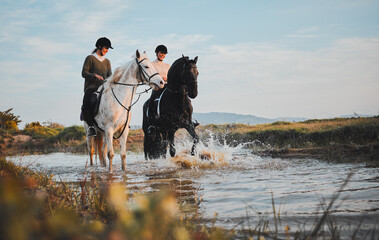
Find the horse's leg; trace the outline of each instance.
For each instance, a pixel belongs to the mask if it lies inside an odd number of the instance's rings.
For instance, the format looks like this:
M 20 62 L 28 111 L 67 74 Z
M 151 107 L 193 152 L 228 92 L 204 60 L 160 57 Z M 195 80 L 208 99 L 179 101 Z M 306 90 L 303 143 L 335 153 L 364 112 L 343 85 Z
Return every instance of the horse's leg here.
M 145 133 L 144 138 L 144 144 L 143 142 L 144 150 L 144 154 L 145 160 L 148 160 L 148 155 L 147 148 L 148 146 L 147 141 L 147 137 Z
M 92 167 L 93 163 L 94 147 L 94 141 L 93 137 L 87 137 L 87 144 L 88 150 L 90 157 L 90 164 Z
M 112 165 L 114 155 L 113 144 L 113 129 L 109 129 L 104 133 L 105 139 L 105 146 L 106 144 L 108 149 L 107 153 L 109 161 L 109 172 L 111 173 L 113 172 Z M 104 157 L 104 162 L 106 162 L 105 159 Z
M 195 130 L 194 124 L 192 123 L 186 127 L 186 129 L 192 137 L 193 139 L 193 145 L 191 149 L 191 155 L 195 155 L 196 145 L 198 144 L 199 140 L 199 138 Z
M 98 155 L 100 162 L 101 166 L 103 163 L 103 156 L 102 151 L 103 139 L 102 132 L 98 131 L 98 133 L 96 137 L 95 138 L 95 143 L 97 150 Z
M 122 170 L 125 171 L 126 171 L 126 144 L 129 131 L 129 125 L 127 125 L 126 127 L 125 125 L 125 130 L 120 139 L 120 151 L 122 166 Z M 130 120 L 130 117 L 129 118 Z
M 106 133 L 103 133 L 103 138 L 102 142 L 103 141 L 101 153 L 102 157 L 101 156 L 100 161 L 102 161 L 102 164 L 105 168 L 107 164 L 106 165 L 107 153 L 108 149 L 106 148 L 108 147 L 107 144 L 107 140 L 105 139 L 106 137 Z
M 169 132 L 168 133 L 168 137 L 167 135 L 168 139 L 170 148 L 169 150 L 170 152 L 170 156 L 173 157 L 175 156 L 176 152 L 174 140 L 175 132 L 171 131 Z

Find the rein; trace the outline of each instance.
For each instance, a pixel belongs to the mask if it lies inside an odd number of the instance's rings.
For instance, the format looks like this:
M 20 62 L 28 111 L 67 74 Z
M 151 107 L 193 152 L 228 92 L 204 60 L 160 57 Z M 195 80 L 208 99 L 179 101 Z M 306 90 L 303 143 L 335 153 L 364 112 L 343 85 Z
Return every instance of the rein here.
M 127 117 L 125 123 L 119 136 L 117 137 L 112 136 L 114 137 L 112 138 L 116 140 L 118 139 L 122 136 L 124 132 L 129 119 L 129 112 L 131 111 L 131 107 L 135 105 L 139 100 L 142 94 L 147 93 L 148 93 L 148 91 L 152 89 L 151 87 L 139 93 L 134 93 L 138 95 L 138 96 L 137 100 L 128 107 L 125 107 L 119 100 L 115 94 L 113 89 L 111 86 L 111 90 L 113 95 L 116 100 L 127 112 Z M 148 74 L 140 64 L 142 62 L 148 59 L 144 58 L 143 59 L 139 61 L 136 57 L 136 62 L 139 67 L 139 72 L 141 81 L 144 82 L 143 79 L 145 79 L 147 83 L 148 82 L 155 76 L 159 74 L 160 73 L 155 73 L 150 76 Z M 145 85 L 142 83 L 132 84 L 115 82 L 113 83 L 117 85 L 128 86 L 133 87 L 132 94 L 138 86 Z M 131 96 L 131 103 L 133 100 L 133 93 Z

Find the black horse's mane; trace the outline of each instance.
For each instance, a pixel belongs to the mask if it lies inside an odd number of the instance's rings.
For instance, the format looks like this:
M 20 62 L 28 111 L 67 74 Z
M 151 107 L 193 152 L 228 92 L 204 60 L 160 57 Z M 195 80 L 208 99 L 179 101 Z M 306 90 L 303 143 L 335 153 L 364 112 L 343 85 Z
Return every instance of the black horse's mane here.
M 189 57 L 182 57 L 178 59 L 177 59 L 171 66 L 169 70 L 167 75 L 168 77 L 168 82 L 171 80 L 169 79 L 174 79 L 174 81 L 177 77 L 176 76 L 180 70 L 182 70 L 184 62 L 189 60 Z M 171 75 L 171 78 L 170 77 Z
M 183 56 L 176 60 L 171 66 L 169 70 L 167 75 L 168 81 L 169 84 L 171 78 L 171 82 L 180 79 L 179 77 L 181 74 L 183 70 L 183 67 L 185 62 L 192 63 L 197 63 L 193 60 L 190 60 L 188 56 Z

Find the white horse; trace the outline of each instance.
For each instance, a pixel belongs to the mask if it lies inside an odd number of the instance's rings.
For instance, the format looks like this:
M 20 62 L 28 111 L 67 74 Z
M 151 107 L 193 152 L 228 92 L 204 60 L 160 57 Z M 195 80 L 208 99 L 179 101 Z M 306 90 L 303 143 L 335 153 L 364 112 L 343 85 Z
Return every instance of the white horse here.
M 87 142 L 89 149 L 92 166 L 93 162 L 94 145 L 98 145 L 97 149 L 100 150 L 101 141 L 103 143 L 99 157 L 103 166 L 106 166 L 106 157 L 108 154 L 109 164 L 109 172 L 112 173 L 112 163 L 114 155 L 113 144 L 113 138 L 116 131 L 121 130 L 120 141 L 120 152 L 122 163 L 122 170 L 126 171 L 126 144 L 129 131 L 129 125 L 131 118 L 131 111 L 132 101 L 138 86 L 144 84 L 149 85 L 155 89 L 163 88 L 164 84 L 163 80 L 152 65 L 145 53 L 141 53 L 137 50 L 133 60 L 120 67 L 116 68 L 114 72 L 105 82 L 99 89 L 104 88 L 101 99 L 98 112 L 94 118 L 97 124 L 96 128 L 99 136 L 93 137 L 87 137 Z M 86 123 L 84 127 L 88 127 Z

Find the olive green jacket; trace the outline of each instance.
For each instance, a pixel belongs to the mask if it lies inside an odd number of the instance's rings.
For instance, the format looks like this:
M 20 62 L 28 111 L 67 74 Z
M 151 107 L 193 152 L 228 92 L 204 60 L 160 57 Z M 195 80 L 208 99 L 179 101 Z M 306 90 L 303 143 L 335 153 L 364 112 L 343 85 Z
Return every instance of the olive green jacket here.
M 85 78 L 84 89 L 84 91 L 89 88 L 98 87 L 103 84 L 103 81 L 99 80 L 95 77 L 95 73 L 101 76 L 105 79 L 111 75 L 112 75 L 111 65 L 109 60 L 105 58 L 102 62 L 92 55 L 88 55 L 90 56 L 87 56 L 84 62 L 82 72 L 82 77 Z

